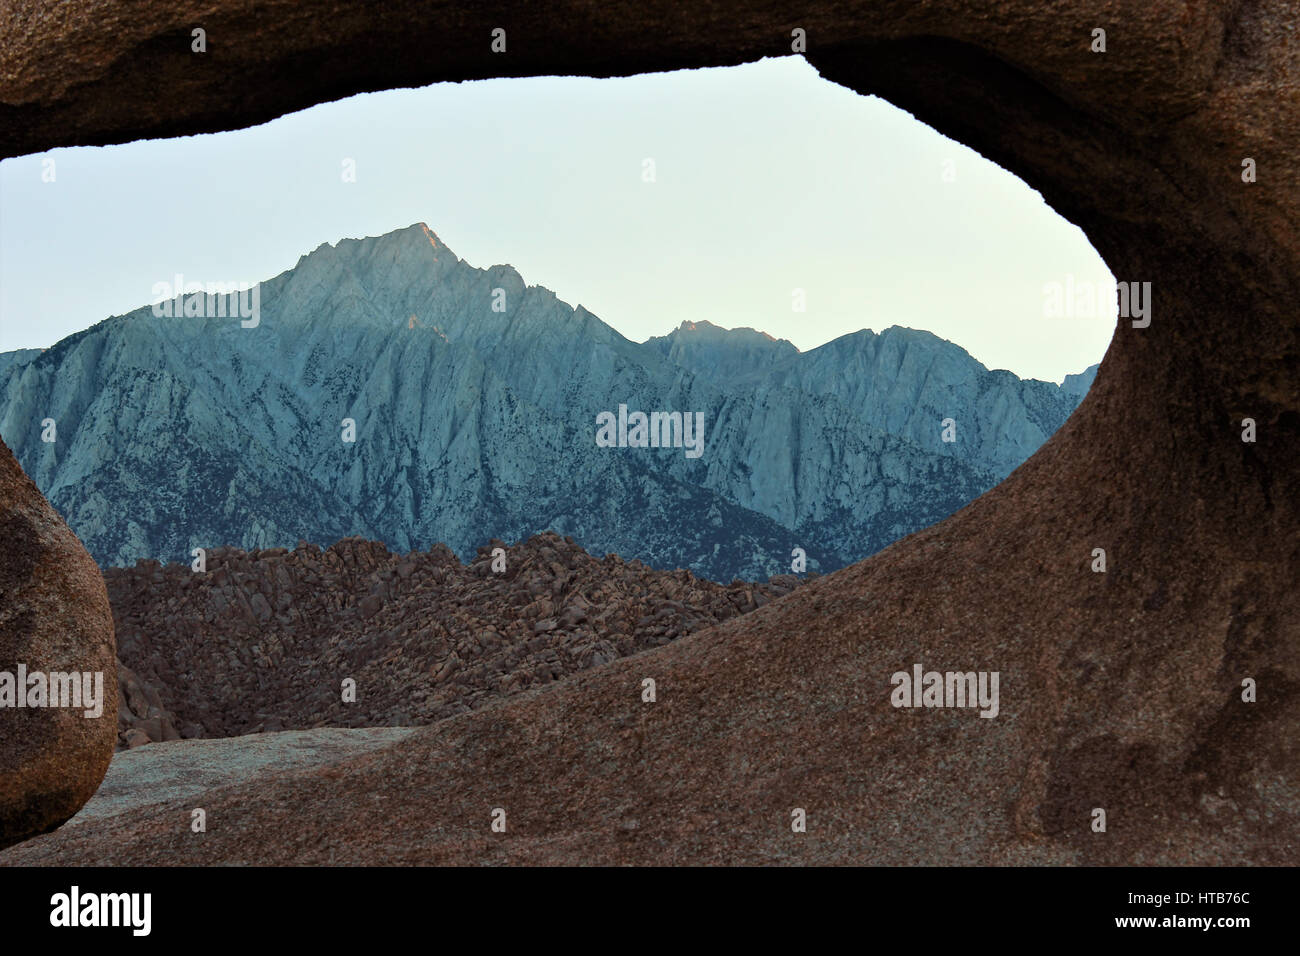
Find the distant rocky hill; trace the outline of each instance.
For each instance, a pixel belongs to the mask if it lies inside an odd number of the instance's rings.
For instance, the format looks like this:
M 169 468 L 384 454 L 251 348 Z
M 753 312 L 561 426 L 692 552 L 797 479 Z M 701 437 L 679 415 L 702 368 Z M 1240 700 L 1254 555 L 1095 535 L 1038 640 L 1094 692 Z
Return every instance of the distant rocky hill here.
M 221 548 L 209 554 L 206 572 L 149 562 L 105 572 L 117 632 L 122 703 L 118 711 L 121 747 L 154 741 L 316 727 L 412 726 L 426 724 L 669 641 L 759 607 L 799 586 L 795 576 L 778 577 L 768 583 L 719 585 L 683 571 L 656 571 L 613 555 L 596 560 L 569 539 L 545 533 L 512 548 L 493 541 L 467 566 L 445 548 L 398 556 L 377 543 L 350 538 L 323 550 L 311 545 L 251 553 Z M 343 680 L 355 680 L 355 701 L 343 701 Z
M 379 237 L 323 245 L 281 275 L 260 284 L 258 322 L 247 329 L 238 317 L 157 317 L 149 306 L 102 322 L 49 348 L 0 355 L 0 436 L 103 567 L 140 559 L 186 560 L 194 547 L 288 548 L 303 539 L 323 545 L 355 534 L 405 552 L 445 543 L 464 559 L 485 539 L 517 541 L 547 530 L 574 537 L 585 548 L 726 581 L 789 572 L 794 548 L 806 551 L 808 569 L 837 569 L 953 512 L 1006 476 L 1065 421 L 1083 392 L 986 369 L 959 347 L 927 333 L 900 328 L 850 334 L 806 354 L 754 330 L 723 330 L 706 322 L 685 323 L 669 335 L 634 344 L 580 306 L 575 310 L 505 265 L 478 270 L 458 258 L 422 223 Z M 633 411 L 702 414 L 705 441 L 698 457 L 679 447 L 598 447 L 596 422 L 622 405 Z M 942 441 L 942 421 L 954 419 L 956 441 Z M 57 424 L 55 441 L 42 441 L 47 419 Z

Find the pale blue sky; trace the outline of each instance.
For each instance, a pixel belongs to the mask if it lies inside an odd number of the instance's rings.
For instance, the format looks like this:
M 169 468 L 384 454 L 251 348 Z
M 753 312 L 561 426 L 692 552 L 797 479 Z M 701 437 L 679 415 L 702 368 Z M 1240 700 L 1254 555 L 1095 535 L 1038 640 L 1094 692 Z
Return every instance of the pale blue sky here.
M 479 267 L 510 262 L 530 284 L 543 285 L 639 341 L 690 320 L 759 328 L 807 350 L 857 328 L 922 327 L 961 345 L 988 366 L 1055 381 L 1101 359 L 1114 327 L 1114 305 L 1097 318 L 1044 318 L 1044 283 L 1113 280 L 1081 231 L 1058 216 L 1022 181 L 878 98 L 864 97 L 824 80 L 799 56 L 733 67 L 610 79 L 564 78 L 500 79 L 363 95 L 316 107 L 249 130 L 107 147 L 65 149 L 0 162 L 0 350 L 46 346 L 101 319 L 151 302 L 153 286 L 179 272 L 192 281 L 257 281 L 280 273 L 323 242 L 379 234 L 424 220 L 456 254 Z M 793 289 L 805 290 L 806 313 L 792 310 Z M 341 181 L 346 158 L 356 162 L 356 183 Z M 42 182 L 43 160 L 54 159 L 55 182 Z M 642 181 L 646 158 L 654 159 L 656 182 Z

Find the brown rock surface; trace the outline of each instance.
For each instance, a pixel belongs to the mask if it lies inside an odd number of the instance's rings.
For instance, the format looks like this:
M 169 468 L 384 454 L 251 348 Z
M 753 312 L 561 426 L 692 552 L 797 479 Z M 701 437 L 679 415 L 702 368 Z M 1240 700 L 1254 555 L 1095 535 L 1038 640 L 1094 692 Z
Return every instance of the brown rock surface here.
M 142 680 L 119 660 L 117 665 L 118 685 L 118 737 L 117 750 L 121 751 L 152 742 L 179 740 L 182 736 L 176 727 L 175 718 L 164 706 L 158 691 L 150 684 Z M 200 736 L 196 732 L 188 736 Z
M 240 735 L 268 730 L 427 724 L 677 638 L 752 609 L 799 586 L 794 576 L 780 576 L 771 583 L 722 586 L 681 571 L 657 571 L 613 555 L 597 560 L 570 539 L 547 533 L 512 547 L 493 541 L 467 566 L 443 546 L 426 553 L 390 554 L 382 544 L 350 537 L 326 549 L 304 544 L 292 551 L 220 548 L 209 551 L 205 572 L 148 562 L 104 572 L 119 638 L 121 665 L 120 749 L 130 745 L 128 731 L 140 730 L 152 741 Z M 356 681 L 356 702 L 342 702 L 342 680 Z M 492 572 L 492 549 L 504 550 L 505 571 Z
M 19 665 L 29 674 L 102 673 L 102 717 L 85 717 L 86 707 L 15 707 L 17 697 L 0 703 L 0 847 L 53 829 L 75 814 L 99 786 L 113 753 L 115 736 L 116 664 L 111 615 L 102 579 L 89 554 L 21 469 L 6 445 L 0 440 L 0 670 L 16 683 Z M 14 688 L 17 693 L 27 693 L 28 687 Z
M 211 791 L 220 787 L 264 779 L 271 774 L 307 768 L 319 770 L 348 758 L 390 745 L 415 733 L 414 728 L 341 729 L 321 728 L 307 731 L 291 731 L 215 740 L 169 741 L 143 750 L 136 748 L 115 755 L 98 791 L 65 826 L 72 827 L 142 807 L 158 807 L 179 800 L 188 801 L 189 807 L 202 806 Z
M 507 5 L 479 13 L 464 5 L 406 0 L 377 17 L 334 1 L 258 10 L 220 2 L 210 8 L 226 51 L 197 66 L 176 49 L 195 12 L 145 3 L 124 23 L 102 2 L 75 2 L 57 23 L 11 0 L 0 70 L 0 153 L 237 125 L 362 89 L 494 74 L 614 73 L 731 63 L 786 50 L 791 27 L 808 29 L 810 59 L 828 78 L 887 98 L 1019 174 L 1090 237 L 1119 280 L 1153 283 L 1150 327 L 1121 322 L 1090 394 L 1070 421 L 1006 482 L 943 523 L 745 616 L 557 685 L 435 724 L 395 747 L 325 772 L 305 771 L 217 792 L 210 803 L 228 819 L 200 845 L 166 815 L 140 810 L 41 838 L 3 853 L 2 862 L 467 862 L 1300 863 L 1300 620 L 1294 587 L 1300 578 L 1300 320 L 1300 163 L 1300 3 L 1144 0 L 813 3 L 795 23 L 776 3 Z M 1001 715 L 988 721 L 962 710 L 893 710 L 888 676 L 917 662 L 936 668 L 1001 672 Z M 489 58 L 488 30 L 509 27 L 513 53 Z M 658 703 L 640 702 L 641 677 L 657 678 Z M 791 808 L 808 809 L 808 833 L 790 832 Z M 491 808 L 509 810 L 507 833 L 489 831 Z M 1108 53 L 1088 51 L 1093 27 L 1107 29 Z M 1108 832 L 1091 833 L 1091 808 L 1107 809 Z M 1095 547 L 1108 550 L 1107 573 L 1088 569 Z M 1241 442 L 1242 418 L 1257 422 L 1258 442 Z M 1240 699 L 1245 677 L 1258 681 L 1258 702 Z M 1256 161 L 1258 182 L 1241 181 L 1243 159 Z M 385 803 L 387 827 L 373 827 L 374 800 Z

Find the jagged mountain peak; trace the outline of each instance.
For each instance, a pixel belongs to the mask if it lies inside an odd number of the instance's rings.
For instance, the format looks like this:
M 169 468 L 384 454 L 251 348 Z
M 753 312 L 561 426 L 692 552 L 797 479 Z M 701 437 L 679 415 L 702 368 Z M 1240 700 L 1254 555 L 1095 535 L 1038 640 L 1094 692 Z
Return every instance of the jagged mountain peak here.
M 69 337 L 45 353 L 0 356 L 0 431 L 26 470 L 103 565 L 129 563 L 140 557 L 180 558 L 199 546 L 272 547 L 360 534 L 406 550 L 444 543 L 461 553 L 492 537 L 516 538 L 547 530 L 571 535 L 585 547 L 728 580 L 789 570 L 792 548 L 806 550 L 809 569 L 839 567 L 951 513 L 1013 469 L 1065 420 L 1079 396 L 1053 385 L 991 374 L 958 347 L 920 329 L 862 330 L 806 353 L 766 333 L 696 320 L 643 343 L 633 343 L 581 306 L 575 309 L 505 264 L 482 269 L 456 258 L 424 221 L 381 235 L 323 245 L 262 287 L 260 321 L 249 327 L 232 318 L 156 318 L 146 308 Z M 700 454 L 687 458 L 682 443 L 597 445 L 595 423 L 622 410 L 700 415 Z M 939 423 L 948 416 L 960 421 L 959 442 L 941 441 Z M 58 444 L 42 442 L 40 422 L 57 418 Z
M 747 327 L 727 329 L 707 320 L 687 320 L 666 335 L 648 338 L 643 346 L 675 364 L 711 378 L 735 380 L 758 374 L 800 354 L 797 348 L 787 340 Z
M 1067 374 L 1064 378 L 1061 385 L 1062 391 L 1082 398 L 1090 388 L 1098 371 L 1100 362 L 1088 367 L 1078 374 Z
M 728 328 L 716 324 L 708 320 L 683 320 L 679 326 L 667 335 L 670 337 L 697 337 L 702 340 L 716 341 L 733 340 L 748 340 L 757 339 L 777 345 L 784 343 L 794 347 L 788 340 L 779 339 L 764 331 L 747 326 Z
M 454 263 L 460 259 L 425 222 L 421 221 L 374 236 L 345 237 L 333 242 L 323 242 L 309 253 L 300 257 L 298 265 L 320 256 L 342 255 L 349 256 L 362 255 L 384 249 L 406 248 L 422 252 L 429 251 L 435 257 L 445 256 Z

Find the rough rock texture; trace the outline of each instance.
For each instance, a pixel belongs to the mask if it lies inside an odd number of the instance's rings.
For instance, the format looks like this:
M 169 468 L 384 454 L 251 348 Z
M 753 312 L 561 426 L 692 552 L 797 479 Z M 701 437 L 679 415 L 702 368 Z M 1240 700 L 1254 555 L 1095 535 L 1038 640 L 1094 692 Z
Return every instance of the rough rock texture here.
M 546 533 L 511 547 L 492 541 L 471 565 L 463 565 L 445 548 L 396 556 L 378 543 L 348 538 L 325 550 L 304 543 L 294 551 L 217 549 L 208 554 L 207 572 L 146 562 L 105 574 L 118 632 L 131 716 L 123 716 L 121 744 L 317 727 L 409 726 L 426 724 L 670 641 L 760 606 L 797 588 L 800 579 L 788 574 L 758 585 L 737 581 L 725 587 L 681 571 L 655 571 L 615 555 L 596 560 L 569 539 Z M 355 702 L 342 702 L 342 680 L 356 681 Z M 492 571 L 493 548 L 503 548 L 504 571 Z
M 115 755 L 99 789 L 67 826 L 105 818 L 139 807 L 166 804 L 179 799 L 188 800 L 190 807 L 202 806 L 209 793 L 218 787 L 261 780 L 274 773 L 307 768 L 319 769 L 404 739 L 414 733 L 412 728 L 320 729 L 213 740 L 171 741 L 142 750 L 135 749 Z
M 151 684 L 140 679 L 137 674 L 119 660 L 117 668 L 118 680 L 118 732 L 117 751 L 129 749 L 153 742 L 180 740 L 182 735 L 177 729 L 174 716 L 166 709 L 156 688 Z M 191 727 L 188 736 L 199 736 L 198 728 Z
M 102 577 L 85 549 L 21 470 L 8 448 L 0 441 L 0 680 L 10 685 L 0 689 L 0 847 L 55 828 L 77 812 L 99 785 L 113 753 L 115 733 L 116 665 L 112 619 Z M 102 716 L 86 717 L 86 707 L 54 707 L 48 690 L 38 699 L 30 693 L 37 685 L 17 686 L 19 667 L 47 682 L 50 674 L 102 673 Z M 20 693 L 28 704 L 43 699 L 47 706 L 15 707 Z
M 517 54 L 491 62 L 456 27 L 487 38 L 487 17 L 434 3 L 395 3 L 368 33 L 342 4 L 315 3 L 293 18 L 259 18 L 231 4 L 215 19 L 234 41 L 205 74 L 167 52 L 176 83 L 157 83 L 157 56 L 186 20 L 153 7 L 116 31 L 88 17 L 89 2 L 40 42 L 24 34 L 4 48 L 5 151 L 230 125 L 366 87 L 525 71 L 609 73 L 734 62 L 781 49 L 792 26 L 808 28 L 810 59 L 831 79 L 884 96 L 1019 174 L 1088 235 L 1120 280 L 1153 282 L 1152 325 L 1139 329 L 1122 320 L 1088 397 L 1065 426 L 1005 482 L 948 520 L 752 613 L 646 653 L 430 727 L 367 759 L 218 792 L 208 810 L 230 811 L 229 823 L 199 845 L 170 816 L 139 810 L 35 840 L 0 856 L 4 862 L 314 862 L 597 862 L 1300 863 L 1300 621 L 1294 587 L 1299 578 L 1300 260 L 1300 47 L 1295 0 L 1246 2 L 900 2 L 813 5 L 797 24 L 773 5 L 573 4 L 563 13 L 491 12 L 514 30 Z M 966 710 L 893 710 L 889 674 L 915 662 L 942 669 L 999 669 L 1002 714 L 987 721 Z M 654 674 L 660 701 L 641 703 L 639 679 Z M 808 809 L 808 833 L 791 833 L 790 808 Z M 509 809 L 507 833 L 490 832 L 491 808 Z M 1090 31 L 1107 29 L 1108 53 L 1089 52 Z M 1108 832 L 1091 832 L 1091 808 L 1107 809 Z M 288 70 L 315 43 L 311 60 L 330 69 Z M 1243 678 L 1258 680 L 1258 702 L 1241 701 Z M 1242 158 L 1256 160 L 1258 182 L 1241 181 Z M 1256 420 L 1258 441 L 1242 443 L 1242 418 Z M 1105 574 L 1089 568 L 1096 547 L 1109 553 Z M 375 800 L 384 803 L 386 827 L 373 827 Z M 295 838 L 309 819 L 311 845 Z

